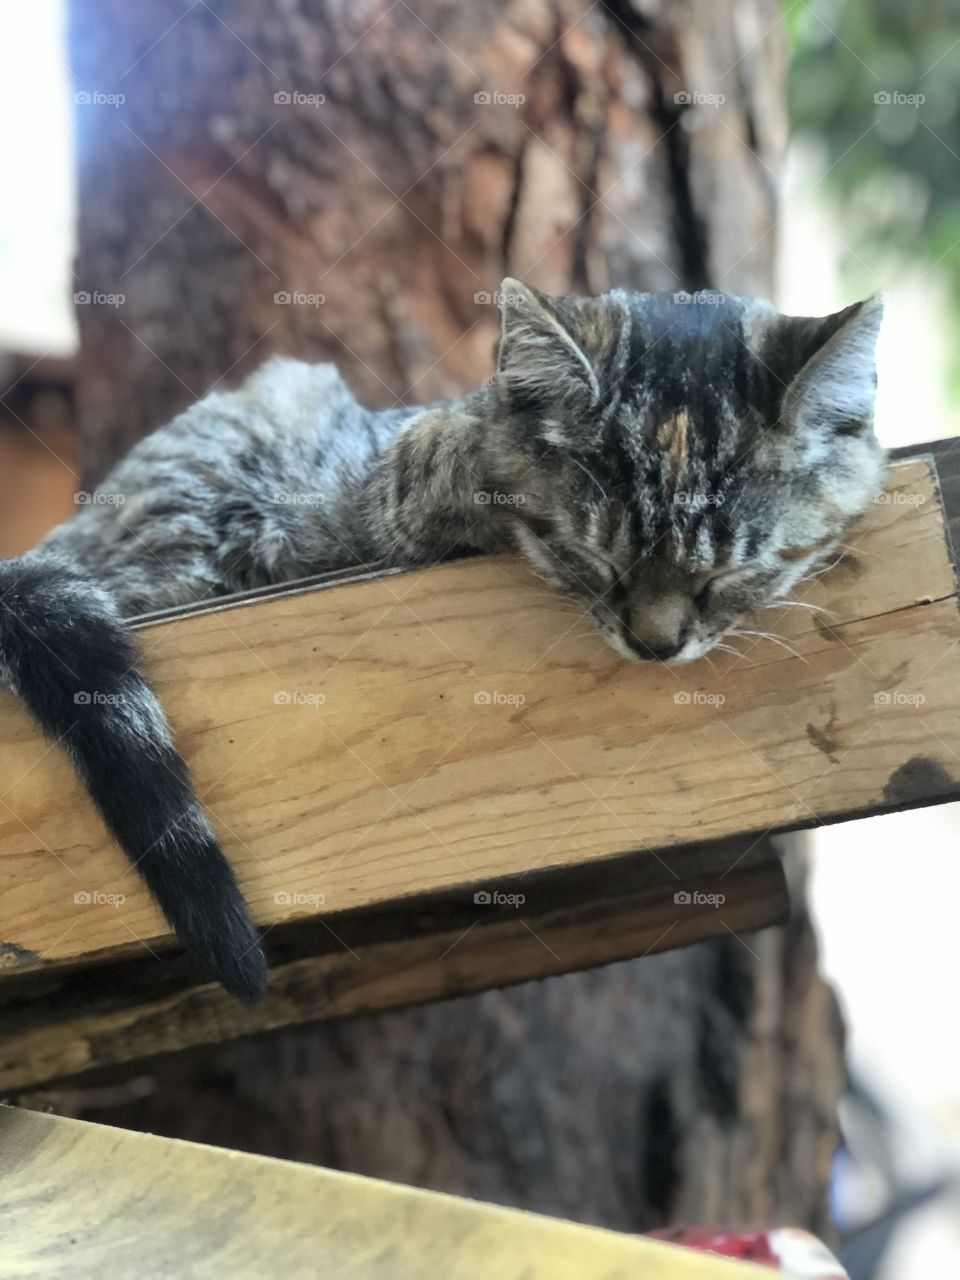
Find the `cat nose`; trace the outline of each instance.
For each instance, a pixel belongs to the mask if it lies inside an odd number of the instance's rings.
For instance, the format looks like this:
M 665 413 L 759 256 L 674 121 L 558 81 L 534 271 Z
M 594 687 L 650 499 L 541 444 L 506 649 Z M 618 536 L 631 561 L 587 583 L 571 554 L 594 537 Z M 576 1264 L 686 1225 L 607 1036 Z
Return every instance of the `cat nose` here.
M 666 661 L 678 655 L 682 650 L 689 636 L 689 629 L 685 627 L 671 645 L 652 646 L 643 642 L 630 629 L 625 627 L 623 632 L 626 643 L 641 659 L 650 660 Z
M 660 600 L 642 609 L 626 608 L 622 616 L 622 634 L 627 645 L 640 659 L 666 661 L 678 655 L 688 640 L 690 632 L 688 601 L 680 596 Z

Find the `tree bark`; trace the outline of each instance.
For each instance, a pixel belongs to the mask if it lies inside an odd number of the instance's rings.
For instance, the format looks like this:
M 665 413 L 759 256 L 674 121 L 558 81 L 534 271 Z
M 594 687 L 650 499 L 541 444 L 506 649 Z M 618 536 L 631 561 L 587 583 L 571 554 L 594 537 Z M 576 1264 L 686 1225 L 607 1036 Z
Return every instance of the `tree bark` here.
M 784 111 L 778 0 L 513 0 L 342 3 L 293 0 L 267 11 L 254 0 L 194 5 L 172 26 L 166 9 L 111 0 L 72 0 L 75 88 L 102 98 L 80 106 L 80 288 L 103 299 L 79 306 L 81 434 L 87 480 L 98 478 L 133 442 L 213 385 L 237 380 L 273 350 L 336 361 L 359 396 L 371 404 L 415 403 L 475 384 L 491 373 L 498 324 L 493 298 L 501 274 L 516 274 L 552 292 L 720 287 L 736 292 L 769 292 Z M 151 1068 L 150 1086 L 118 1106 L 82 1089 L 60 1103 L 113 1122 L 323 1163 L 634 1230 L 682 1220 L 782 1220 L 825 1230 L 825 1188 L 842 1077 L 840 1023 L 829 991 L 817 975 L 816 950 L 800 887 L 796 917 L 789 927 L 441 1005 L 283 1033 L 165 1060 Z
M 784 129 L 776 0 L 641 0 L 592 5 L 585 0 L 374 2 L 347 4 L 292 0 L 268 14 L 253 0 L 198 5 L 172 26 L 166 5 L 131 6 L 124 0 L 72 0 L 72 44 L 76 88 L 95 100 L 77 107 L 80 204 L 78 290 L 99 300 L 78 307 L 81 337 L 80 407 L 87 472 L 99 473 L 132 443 L 220 380 L 234 381 L 274 350 L 336 361 L 360 397 L 379 405 L 450 394 L 489 376 L 498 328 L 492 293 L 508 271 L 553 292 L 718 286 L 749 292 L 770 290 L 774 210 L 770 173 L 777 170 Z M 275 302 L 301 294 L 324 302 Z

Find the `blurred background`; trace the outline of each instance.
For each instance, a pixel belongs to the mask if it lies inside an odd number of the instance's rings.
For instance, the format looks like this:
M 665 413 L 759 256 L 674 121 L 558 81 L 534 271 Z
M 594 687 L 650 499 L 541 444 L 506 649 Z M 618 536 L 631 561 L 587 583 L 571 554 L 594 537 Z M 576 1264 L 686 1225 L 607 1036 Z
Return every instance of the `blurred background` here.
M 369 403 L 415 402 L 478 381 L 490 372 L 497 323 L 490 296 L 506 270 L 554 292 L 715 287 L 770 295 L 787 312 L 820 314 L 881 289 L 888 305 L 880 347 L 879 436 L 890 447 L 960 434 L 960 4 L 955 0 L 732 0 L 678 3 L 667 18 L 655 2 L 480 4 L 458 15 L 445 3 L 287 4 L 148 2 L 129 10 L 116 0 L 39 0 L 0 10 L 0 160 L 7 178 L 0 206 L 0 555 L 16 554 L 74 509 L 74 496 L 140 436 L 217 382 L 235 380 L 274 350 L 336 360 Z M 960 807 L 946 806 L 820 830 L 810 836 L 809 906 L 820 942 L 819 964 L 841 999 L 850 1079 L 826 1162 L 831 1217 L 854 1280 L 923 1280 L 955 1273 L 960 1253 L 960 1045 L 954 996 L 960 949 L 953 913 L 960 898 Z M 694 1190 L 677 1170 L 669 1197 L 650 1153 L 651 1133 L 636 1131 L 649 1174 L 641 1193 L 625 1173 L 615 1194 L 644 1201 L 634 1215 L 583 1209 L 583 1216 L 642 1229 L 687 1215 L 759 1213 L 758 1199 L 736 1206 Z M 393 1140 L 428 1153 L 399 1162 L 343 1158 L 343 1164 L 460 1190 L 497 1183 L 495 1152 L 473 1153 L 488 1171 L 474 1182 L 457 1165 L 428 1171 L 430 1112 L 421 1095 L 418 1122 Z M 120 1087 L 121 1108 L 75 1100 L 77 1111 L 183 1134 L 172 1114 L 142 1110 L 159 1077 L 139 1076 Z M 250 1062 L 210 1058 L 170 1078 L 185 1092 L 213 1079 L 236 1093 Z M 771 1201 L 770 1215 L 830 1233 L 831 1223 L 803 1204 L 823 1188 Z M 436 1081 L 437 1029 L 427 1020 L 384 1032 L 397 1054 L 416 1035 Z M 579 1191 L 546 1195 L 500 1189 L 503 1199 L 576 1215 Z M 301 1083 L 314 1068 L 295 1065 L 306 1041 L 286 1039 L 278 1054 Z M 506 1004 L 467 1015 L 502 1039 Z M 638 1066 L 635 1087 L 655 1128 L 652 1077 Z M 650 1020 L 651 982 L 618 965 L 618 993 L 642 982 Z M 653 987 L 675 958 L 646 961 Z M 556 1153 L 523 1154 L 532 1171 Z M 740 1063 L 755 1033 L 743 1021 Z M 297 1155 L 335 1162 L 321 1147 Z M 503 1137 L 498 1157 L 521 1159 Z M 229 1142 L 229 1125 L 206 1138 Z

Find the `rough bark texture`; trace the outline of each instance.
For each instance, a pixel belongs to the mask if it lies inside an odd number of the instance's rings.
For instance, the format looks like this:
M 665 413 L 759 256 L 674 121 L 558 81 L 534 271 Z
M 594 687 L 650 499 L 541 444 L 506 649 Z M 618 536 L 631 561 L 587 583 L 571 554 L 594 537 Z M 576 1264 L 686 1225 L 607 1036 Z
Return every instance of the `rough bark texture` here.
M 783 128 L 778 0 L 642 0 L 593 5 L 584 0 L 433 0 L 289 1 L 266 10 L 256 2 L 132 6 L 125 0 L 73 0 L 72 33 L 76 88 L 94 99 L 76 109 L 80 156 L 79 289 L 95 297 L 124 295 L 121 306 L 97 301 L 78 307 L 82 344 L 80 403 L 88 471 L 95 472 L 215 381 L 237 378 L 274 350 L 337 360 L 356 391 L 372 403 L 415 402 L 477 383 L 489 374 L 498 325 L 492 294 L 507 271 L 555 292 L 719 286 L 744 292 L 770 290 L 773 208 L 770 173 L 777 171 Z M 322 304 L 274 302 L 275 295 L 323 295 Z M 122 94 L 119 107 L 98 99 Z M 315 106 L 296 96 L 323 95 Z
M 82 346 L 79 392 L 87 476 L 96 477 L 137 438 L 215 382 L 237 378 L 275 349 L 337 361 L 358 393 L 372 403 L 415 402 L 475 383 L 490 373 L 498 323 L 491 296 L 504 272 L 557 292 L 715 287 L 768 293 L 783 115 L 778 0 L 514 0 L 339 3 L 293 0 L 266 9 L 254 0 L 168 7 L 117 0 L 73 0 L 73 53 L 77 90 L 126 96 L 122 105 L 80 105 L 80 288 L 125 296 L 123 304 L 79 306 Z M 125 1102 L 87 1090 L 59 1095 L 59 1105 L 115 1122 L 324 1163 L 631 1229 L 682 1220 L 785 1220 L 825 1229 L 825 1184 L 842 1073 L 839 1023 L 830 994 L 816 974 L 816 950 L 800 894 L 797 919 L 790 927 L 433 1007 L 274 1035 L 160 1062 Z M 325 300 L 275 301 L 299 291 Z

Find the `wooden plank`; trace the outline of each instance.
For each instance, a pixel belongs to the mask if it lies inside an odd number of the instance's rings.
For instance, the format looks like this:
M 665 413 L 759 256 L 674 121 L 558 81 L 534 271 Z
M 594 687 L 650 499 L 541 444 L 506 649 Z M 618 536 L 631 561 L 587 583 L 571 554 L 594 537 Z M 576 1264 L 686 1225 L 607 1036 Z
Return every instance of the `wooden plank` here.
M 735 935 L 786 919 L 789 901 L 781 863 L 768 861 L 727 874 L 632 892 L 621 881 L 619 893 L 602 901 L 529 912 L 483 925 L 477 910 L 454 928 L 425 936 L 362 944 L 344 930 L 336 950 L 271 967 L 268 996 L 252 1008 L 238 1003 L 215 984 L 177 988 L 162 995 L 122 987 L 109 1002 L 110 977 L 95 972 L 61 992 L 43 988 L 32 1002 L 21 999 L 6 1011 L 0 1043 L 0 1095 L 109 1065 L 300 1022 L 343 1016 L 442 998 L 658 952 L 709 937 Z
M 593 635 L 576 637 L 520 563 L 490 558 L 279 596 L 143 627 L 148 668 L 255 912 L 264 926 L 337 914 L 442 891 L 470 899 L 478 889 L 505 891 L 530 869 L 586 866 L 631 848 L 642 862 L 655 849 L 742 832 L 803 826 L 843 816 L 948 799 L 960 795 L 960 623 L 941 507 L 929 463 L 897 463 L 887 491 L 851 542 L 852 553 L 825 578 L 804 587 L 807 601 L 830 609 L 829 624 L 802 608 L 768 616 L 801 656 L 761 643 L 743 661 L 723 656 L 682 668 L 623 663 Z M 7 699 L 0 734 L 0 874 L 4 888 L 0 926 L 12 969 L 155 949 L 169 941 L 163 921 L 97 819 L 62 755 L 41 740 L 21 709 Z
M 757 1267 L 645 1239 L 328 1170 L 0 1107 L 0 1272 L 21 1277 L 198 1277 L 283 1275 L 288 1280 L 326 1276 L 366 1280 L 532 1280 L 746 1280 L 764 1273 Z
M 954 564 L 958 564 L 957 550 L 960 546 L 960 438 L 953 437 L 895 449 L 889 454 L 893 461 L 914 461 L 919 457 L 926 457 L 930 460 L 937 478 L 940 500 L 945 514 L 951 554 Z

